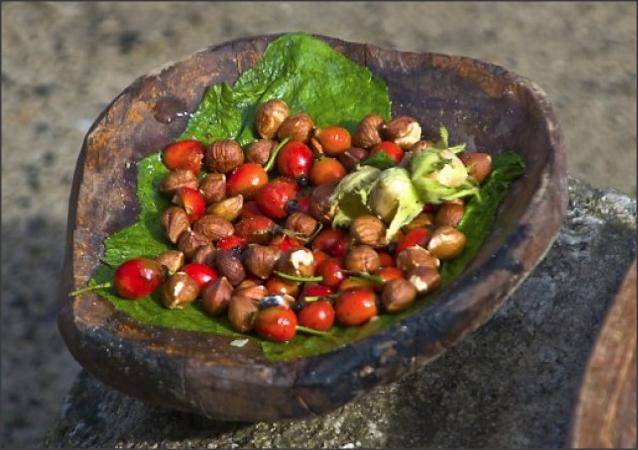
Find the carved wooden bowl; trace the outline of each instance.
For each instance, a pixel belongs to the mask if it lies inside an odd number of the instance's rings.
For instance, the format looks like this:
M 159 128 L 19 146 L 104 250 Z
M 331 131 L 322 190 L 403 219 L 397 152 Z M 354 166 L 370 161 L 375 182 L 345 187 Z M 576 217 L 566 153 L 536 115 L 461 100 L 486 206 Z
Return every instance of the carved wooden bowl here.
M 105 109 L 87 134 L 77 164 L 69 208 L 66 267 L 62 290 L 65 304 L 59 316 L 59 328 L 72 354 L 86 370 L 107 384 L 142 400 L 219 419 L 249 421 L 297 418 L 326 413 L 372 389 L 424 365 L 488 320 L 546 253 L 558 233 L 567 205 L 565 158 L 556 117 L 543 91 L 529 80 L 497 66 L 468 58 L 428 53 L 402 52 L 318 36 L 356 62 L 365 66 L 387 83 L 393 104 L 393 115 L 406 114 L 416 117 L 423 126 L 424 134 L 434 136 L 442 123 L 458 141 L 495 154 L 509 149 L 520 153 L 526 164 L 526 175 L 516 181 L 499 212 L 494 229 L 465 273 L 438 294 L 430 307 L 378 333 L 325 354 L 282 362 L 267 361 L 256 343 L 239 348 L 228 345 L 230 337 L 140 325 L 91 292 L 69 300 L 66 293 L 85 284 L 99 264 L 105 236 L 137 221 L 138 206 L 135 191 L 136 169 L 134 162 L 175 140 L 187 124 L 185 116 L 166 121 L 165 111 L 195 110 L 206 87 L 219 82 L 234 82 L 238 74 L 256 62 L 274 36 L 262 36 L 231 41 L 199 52 L 136 80 Z

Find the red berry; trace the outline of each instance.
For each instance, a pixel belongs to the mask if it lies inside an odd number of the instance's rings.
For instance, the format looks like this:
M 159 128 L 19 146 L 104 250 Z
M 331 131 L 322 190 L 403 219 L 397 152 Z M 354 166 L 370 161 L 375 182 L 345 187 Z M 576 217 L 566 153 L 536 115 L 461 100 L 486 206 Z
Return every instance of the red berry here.
M 290 141 L 282 148 L 277 157 L 277 165 L 279 173 L 284 176 L 291 177 L 295 179 L 302 176 L 306 176 L 309 174 L 313 161 L 313 152 L 303 143 L 296 141 Z
M 328 127 L 319 131 L 318 138 L 323 150 L 327 155 L 334 156 L 344 153 L 347 149 L 351 147 L 351 136 L 348 130 L 342 127 L 332 126 L 334 127 Z
M 118 296 L 126 298 L 133 299 L 150 295 L 159 285 L 163 280 L 163 273 L 160 264 L 153 260 L 142 258 L 135 258 L 126 261 L 119 266 L 114 273 L 114 286 Z
M 190 263 L 185 265 L 181 270 L 191 277 L 199 286 L 202 290 L 208 283 L 217 279 L 218 275 L 216 271 L 208 265 L 200 263 Z
M 282 235 L 272 240 L 271 245 L 276 245 L 280 251 L 284 252 L 286 251 L 304 247 L 304 243 L 300 240 L 286 235 Z
M 286 342 L 293 338 L 296 334 L 297 318 L 294 312 L 290 308 L 282 306 L 274 306 L 263 309 L 257 312 L 254 324 L 254 329 L 257 334 L 268 340 L 279 342 Z
M 391 158 L 394 162 L 398 164 L 402 160 L 404 151 L 396 144 L 392 142 L 388 141 L 384 141 L 374 146 L 371 150 L 370 157 L 379 152 L 383 152 Z
M 270 241 L 271 237 L 276 225 L 271 219 L 263 215 L 258 216 L 253 216 L 241 219 L 235 226 L 235 234 L 240 237 L 245 239 L 247 243 L 257 243 L 264 244 Z
M 314 253 L 313 254 L 316 268 L 319 268 L 323 262 L 330 258 L 330 256 L 326 253 L 320 250 L 316 250 L 312 252 Z
M 346 254 L 348 249 L 346 237 L 342 230 L 333 228 L 326 228 L 319 233 L 312 242 L 312 250 L 320 250 L 327 253 L 332 256 L 338 257 Z
M 324 285 L 315 283 L 305 283 L 300 299 L 302 299 L 305 297 L 327 297 L 333 293 L 332 289 Z
M 376 297 L 374 291 L 367 289 L 354 288 L 343 291 L 336 300 L 335 309 L 337 320 L 345 326 L 357 326 L 365 323 L 378 314 L 376 303 Z
M 395 262 L 393 257 L 388 253 L 384 252 L 378 252 L 379 259 L 381 268 L 389 267 L 393 267 L 395 266 Z
M 246 239 L 240 237 L 235 235 L 233 235 L 224 237 L 217 242 L 217 249 L 229 250 L 235 248 L 242 247 L 246 246 Z
M 299 207 L 299 211 L 304 213 L 309 214 L 310 212 L 311 201 L 310 196 L 305 196 L 297 198 L 297 202 Z
M 257 202 L 253 200 L 244 202 L 242 209 L 240 213 L 240 217 L 243 218 L 260 215 L 263 215 L 263 212 L 259 208 Z
M 375 287 L 378 291 L 383 290 L 384 286 L 386 283 L 395 279 L 403 278 L 403 272 L 395 267 L 386 267 L 377 271 L 375 274 L 376 275 L 381 277 L 383 281 L 382 283 L 378 283 Z
M 320 266 L 318 268 L 318 274 L 322 276 L 323 278 L 322 284 L 333 289 L 338 288 L 341 283 L 347 278 L 347 275 L 343 272 L 343 268 L 336 259 L 331 258 L 326 261 Z
M 240 194 L 245 198 L 251 198 L 269 181 L 266 173 L 261 165 L 254 163 L 244 163 L 233 170 L 227 178 L 226 188 L 227 196 L 232 196 Z
M 173 201 L 176 204 L 183 207 L 188 216 L 190 223 L 193 223 L 197 221 L 204 215 L 206 208 L 205 200 L 202 194 L 198 191 L 194 189 L 186 187 L 183 187 L 178 189 Z
M 319 301 L 313 302 L 306 305 L 299 314 L 299 324 L 306 327 L 320 331 L 327 331 L 332 327 L 335 317 L 335 311 L 331 303 L 325 300 L 321 300 Z
M 424 213 L 434 213 L 438 209 L 437 206 L 431 203 L 426 203 L 423 208 L 422 211 Z
M 287 206 L 289 201 L 293 200 L 297 194 L 297 188 L 296 184 L 280 180 L 274 180 L 268 183 L 258 191 L 255 198 L 258 206 L 261 211 L 268 216 L 274 219 L 282 219 L 288 215 Z
M 314 163 L 310 172 L 310 181 L 315 185 L 333 184 L 338 182 L 346 175 L 346 171 L 343 165 L 338 160 L 331 158 L 322 158 Z
M 204 155 L 204 146 L 201 142 L 194 140 L 183 140 L 167 146 L 163 151 L 163 161 L 166 167 L 172 170 L 180 169 L 189 170 L 197 175 L 200 171 L 201 166 Z
M 395 254 L 398 255 L 404 250 L 408 248 L 413 246 L 418 245 L 425 248 L 430 238 L 430 233 L 428 229 L 422 228 L 418 228 L 410 231 L 403 237 L 397 246 Z

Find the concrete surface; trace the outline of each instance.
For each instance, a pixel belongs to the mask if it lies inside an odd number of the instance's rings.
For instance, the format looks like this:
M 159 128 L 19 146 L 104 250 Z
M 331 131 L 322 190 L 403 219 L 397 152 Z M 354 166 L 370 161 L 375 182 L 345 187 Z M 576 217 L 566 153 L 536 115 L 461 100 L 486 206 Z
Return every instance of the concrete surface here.
M 405 50 L 426 50 L 467 55 L 498 63 L 529 77 L 545 89 L 555 104 L 565 136 L 570 173 L 599 186 L 611 186 L 634 195 L 636 152 L 636 7 L 634 3 L 328 3 L 49 3 L 2 3 L 2 214 L 2 434 L 3 444 L 38 445 L 46 427 L 60 410 L 61 400 L 79 369 L 65 349 L 54 325 L 57 309 L 54 294 L 63 253 L 68 198 L 74 165 L 86 130 L 106 104 L 139 75 L 206 46 L 242 36 L 283 31 L 303 30 Z

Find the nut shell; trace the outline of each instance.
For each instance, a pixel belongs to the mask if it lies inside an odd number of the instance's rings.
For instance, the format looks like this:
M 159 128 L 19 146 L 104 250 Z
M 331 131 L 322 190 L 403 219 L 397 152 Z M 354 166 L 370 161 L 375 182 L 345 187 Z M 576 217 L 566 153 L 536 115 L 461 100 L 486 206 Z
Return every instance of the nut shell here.
M 203 245 L 197 248 L 194 252 L 191 258 L 191 262 L 205 264 L 214 268 L 215 264 L 216 251 L 217 251 L 213 245 L 209 243 L 210 244 Z
M 363 215 L 356 218 L 352 223 L 350 227 L 350 233 L 354 240 L 358 243 L 375 247 L 381 247 L 387 245 L 386 234 L 387 229 L 384 223 L 376 217 L 372 215 Z
M 358 125 L 356 130 L 352 135 L 352 142 L 353 146 L 367 149 L 382 142 L 382 138 L 380 134 L 380 129 L 384 122 L 384 118 L 375 114 L 371 114 L 364 117 Z
M 273 150 L 277 145 L 276 141 L 269 139 L 262 139 L 252 143 L 247 147 L 246 152 L 246 160 L 254 163 L 263 165 L 267 162 Z
M 359 163 L 367 159 L 369 152 L 363 148 L 357 147 L 351 147 L 342 154 L 338 156 L 338 159 L 348 171 L 354 170 Z
M 441 226 L 448 225 L 446 226 L 456 227 L 459 223 L 463 217 L 464 213 L 464 206 L 462 202 L 446 202 L 439 208 L 434 218 L 434 222 L 436 226 Z
M 177 243 L 178 248 L 183 252 L 187 260 L 190 260 L 194 255 L 196 251 L 199 247 L 204 246 L 210 245 L 210 239 L 203 235 L 199 233 L 195 232 L 191 230 L 187 230 L 181 234 Z
M 173 243 L 177 243 L 182 233 L 190 229 L 190 222 L 187 213 L 181 207 L 168 207 L 162 214 L 160 218 L 160 223 L 164 229 L 169 240 Z
M 416 153 L 427 149 L 432 147 L 435 144 L 431 141 L 427 140 L 419 140 L 409 148 L 411 152 Z
M 310 200 L 310 212 L 313 217 L 322 223 L 328 224 L 332 221 L 332 216 L 330 213 L 331 206 L 329 200 L 335 188 L 335 184 L 327 184 L 316 187 L 312 192 Z
M 206 211 L 209 214 L 215 215 L 228 221 L 232 221 L 236 219 L 241 212 L 243 205 L 243 195 L 238 194 L 211 205 Z
M 345 263 L 346 269 L 351 271 L 372 273 L 377 271 L 380 267 L 380 260 L 378 254 L 371 246 L 365 245 L 360 245 L 351 249 L 346 256 Z
M 309 215 L 301 212 L 295 212 L 288 217 L 285 224 L 285 228 L 296 233 L 298 235 L 305 238 L 310 237 L 316 230 L 318 225 L 318 221 Z
M 213 142 L 211 146 L 207 148 L 205 155 L 204 161 L 208 170 L 211 172 L 219 172 L 225 174 L 233 170 L 244 162 L 244 154 L 242 148 L 236 141 L 228 139 L 222 139 Z
M 257 132 L 262 138 L 267 139 L 273 138 L 282 124 L 289 115 L 289 109 L 286 103 L 280 99 L 271 99 L 259 107 L 255 119 Z
M 238 256 L 231 250 L 220 250 L 218 249 L 216 257 L 216 266 L 217 270 L 221 276 L 225 276 L 232 285 L 235 286 L 242 282 L 246 277 L 246 272 L 239 256 Z
M 191 170 L 178 169 L 170 172 L 163 180 L 159 187 L 159 191 L 172 197 L 179 188 L 186 187 L 194 189 L 198 189 L 198 180 L 195 174 Z
M 200 184 L 199 190 L 205 200 L 206 204 L 209 204 L 221 201 L 226 197 L 226 176 L 221 173 L 212 173 L 206 175 Z
M 233 287 L 226 277 L 223 276 L 209 283 L 204 289 L 202 293 L 202 299 L 201 303 L 204 310 L 211 315 L 218 315 L 224 312 L 227 308 L 233 293 Z
M 381 133 L 384 138 L 395 143 L 403 149 L 409 149 L 421 139 L 421 127 L 414 117 L 406 116 L 400 116 L 388 122 L 381 127 Z
M 235 288 L 233 292 L 233 296 L 241 296 L 249 298 L 253 300 L 258 304 L 261 299 L 267 295 L 268 295 L 268 291 L 266 287 L 262 285 L 256 284 L 251 286 L 243 287 L 242 288 L 241 284 Z
M 427 250 L 422 247 L 415 245 L 404 250 L 398 254 L 396 260 L 397 268 L 405 272 L 407 272 L 416 267 L 423 266 L 437 269 L 440 265 L 440 261 Z
M 434 256 L 442 260 L 452 259 L 460 255 L 464 250 L 466 242 L 466 238 L 464 234 L 455 228 L 446 225 L 440 227 L 435 230 L 428 244 L 428 251 Z
M 492 160 L 490 155 L 486 153 L 472 152 L 465 152 L 459 156 L 459 157 L 464 164 L 468 169 L 468 174 L 474 178 L 479 183 L 483 183 L 491 172 L 491 164 Z
M 307 248 L 300 248 L 283 252 L 280 257 L 277 265 L 278 271 L 291 275 L 303 277 L 309 277 L 314 275 L 315 267 L 315 262 L 313 252 Z
M 176 250 L 167 250 L 158 255 L 155 259 L 159 264 L 165 267 L 169 274 L 173 274 L 177 272 L 184 266 L 185 262 L 185 257 L 183 252 Z
M 234 233 L 234 227 L 229 221 L 221 217 L 211 214 L 207 214 L 193 224 L 193 230 L 205 236 L 210 240 L 214 242 L 231 235 Z
M 389 281 L 384 287 L 381 298 L 384 309 L 390 313 L 396 313 L 405 310 L 413 304 L 417 294 L 417 290 L 413 284 L 405 279 L 400 278 Z
M 267 246 L 255 244 L 250 244 L 246 250 L 244 257 L 244 264 L 247 270 L 254 275 L 264 280 L 270 277 L 277 263 L 281 253 L 279 249 L 273 246 Z
M 434 219 L 432 213 L 421 213 L 413 219 L 409 224 L 405 225 L 402 229 L 406 233 L 415 229 L 422 228 L 428 228 L 434 223 Z
M 314 127 L 314 123 L 312 119 L 308 114 L 302 112 L 290 116 L 286 118 L 277 131 L 277 136 L 280 141 L 290 137 L 290 140 L 299 141 L 304 143 L 308 143 L 312 131 Z
M 239 295 L 233 295 L 230 300 L 228 307 L 228 318 L 234 330 L 243 333 L 248 333 L 253 327 L 256 312 L 258 311 L 258 303 L 253 299 Z
M 418 292 L 424 294 L 430 292 L 438 287 L 441 279 L 440 274 L 436 269 L 430 267 L 421 266 L 411 269 L 407 274 L 407 280 L 413 284 Z
M 198 283 L 185 273 L 183 272 L 177 272 L 168 279 L 162 286 L 160 293 L 160 300 L 168 309 L 182 309 L 187 305 L 193 302 L 199 294 L 200 290 Z

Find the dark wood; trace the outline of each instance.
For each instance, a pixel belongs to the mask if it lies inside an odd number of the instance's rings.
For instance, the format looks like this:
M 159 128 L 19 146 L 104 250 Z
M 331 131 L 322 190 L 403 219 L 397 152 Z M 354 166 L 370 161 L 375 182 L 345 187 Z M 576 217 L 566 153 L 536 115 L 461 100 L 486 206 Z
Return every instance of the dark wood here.
M 636 284 L 637 280 L 636 265 L 634 261 L 607 315 L 594 347 L 587 366 L 572 424 L 571 437 L 571 448 L 636 448 L 636 345 L 637 341 Z
M 114 309 L 108 302 L 91 293 L 68 299 L 67 292 L 85 284 L 99 264 L 105 235 L 137 221 L 134 162 L 170 142 L 185 128 L 185 118 L 166 123 L 156 119 L 157 106 L 176 105 L 194 111 L 206 86 L 223 81 L 232 83 L 240 72 L 258 60 L 268 42 L 277 36 L 263 36 L 232 41 L 200 51 L 155 73 L 139 78 L 110 104 L 88 132 L 78 160 L 69 210 L 66 277 L 61 287 L 63 303 L 58 325 L 72 354 L 92 375 L 133 397 L 218 419 L 250 421 L 295 418 L 328 412 L 373 388 L 423 366 L 485 322 L 540 261 L 557 235 L 567 207 L 565 156 L 555 115 L 543 91 L 527 79 L 499 67 L 469 58 L 437 54 L 400 52 L 318 36 L 386 81 L 393 103 L 393 114 L 409 114 L 418 118 L 428 136 L 435 137 L 439 126 L 445 124 L 455 140 L 494 154 L 515 149 L 527 163 L 526 175 L 516 182 L 499 213 L 495 228 L 466 273 L 440 293 L 431 307 L 379 333 L 326 354 L 280 363 L 267 362 L 256 345 L 231 348 L 227 337 L 140 325 Z

